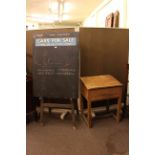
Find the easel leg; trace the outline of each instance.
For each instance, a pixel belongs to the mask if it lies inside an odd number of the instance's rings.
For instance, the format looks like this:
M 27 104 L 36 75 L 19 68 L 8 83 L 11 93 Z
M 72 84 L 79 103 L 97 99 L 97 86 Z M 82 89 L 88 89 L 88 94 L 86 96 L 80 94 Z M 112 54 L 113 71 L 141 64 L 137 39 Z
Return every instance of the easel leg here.
M 51 114 L 51 109 L 53 108 L 49 107 L 48 106 L 49 114 L 50 116 Z
M 72 119 L 73 125 L 73 129 L 76 129 L 75 120 L 75 113 L 74 112 L 75 108 L 75 104 L 72 98 L 71 100 L 70 98 L 72 110 Z
M 106 112 L 108 113 L 109 112 L 109 108 L 110 104 L 109 102 L 111 101 L 107 100 L 106 103 Z
M 77 114 L 79 117 L 79 112 L 78 105 L 79 101 L 78 103 L 79 100 L 77 98 L 76 103 L 76 108 Z
M 43 98 L 40 98 L 40 121 L 42 125 L 44 125 L 43 118 L 44 105 L 43 104 Z

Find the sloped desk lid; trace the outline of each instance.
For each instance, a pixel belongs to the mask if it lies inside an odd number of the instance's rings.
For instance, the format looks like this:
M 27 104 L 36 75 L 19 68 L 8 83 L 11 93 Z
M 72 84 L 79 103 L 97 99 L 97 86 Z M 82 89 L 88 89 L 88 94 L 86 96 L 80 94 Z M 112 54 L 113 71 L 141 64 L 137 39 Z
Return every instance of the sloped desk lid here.
M 123 84 L 117 80 L 117 79 L 110 75 L 98 75 L 96 76 L 88 76 L 82 77 L 80 78 L 82 82 L 88 90 L 91 89 L 101 88 L 114 87 L 119 86 L 123 86 Z

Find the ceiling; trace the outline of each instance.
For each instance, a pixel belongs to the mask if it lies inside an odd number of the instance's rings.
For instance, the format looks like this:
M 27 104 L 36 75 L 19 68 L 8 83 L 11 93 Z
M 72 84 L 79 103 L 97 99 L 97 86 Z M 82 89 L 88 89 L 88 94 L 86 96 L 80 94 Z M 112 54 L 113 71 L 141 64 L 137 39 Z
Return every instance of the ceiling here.
M 51 24 L 53 23 L 59 25 L 72 25 L 70 26 L 76 25 L 80 25 L 80 23 L 84 21 L 85 18 L 89 16 L 92 11 L 100 4 L 105 0 L 65 0 L 64 9 L 64 20 L 60 21 L 56 20 L 57 12 L 57 7 L 54 7 L 54 4 L 58 1 L 56 0 L 26 0 L 26 20 L 30 22 L 36 22 L 42 24 L 47 24 L 45 23 Z M 52 6 L 53 10 L 51 12 L 50 8 L 50 4 L 52 4 Z

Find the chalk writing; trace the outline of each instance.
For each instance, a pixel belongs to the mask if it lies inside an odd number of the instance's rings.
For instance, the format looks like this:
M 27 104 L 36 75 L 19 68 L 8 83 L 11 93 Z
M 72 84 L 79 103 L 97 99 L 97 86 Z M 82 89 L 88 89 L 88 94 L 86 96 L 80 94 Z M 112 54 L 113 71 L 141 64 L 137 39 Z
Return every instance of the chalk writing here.
M 39 38 L 35 39 L 35 46 L 76 46 L 77 42 L 76 44 L 76 38 L 74 37 L 65 37 L 63 38 Z
M 74 69 L 38 69 L 37 71 L 37 75 L 43 76 L 41 75 L 48 75 L 46 76 L 51 75 L 67 75 L 68 76 L 75 75 L 76 70 Z
M 67 76 L 75 75 L 75 69 L 63 68 L 65 69 L 58 69 L 56 73 L 58 75 L 69 75 Z

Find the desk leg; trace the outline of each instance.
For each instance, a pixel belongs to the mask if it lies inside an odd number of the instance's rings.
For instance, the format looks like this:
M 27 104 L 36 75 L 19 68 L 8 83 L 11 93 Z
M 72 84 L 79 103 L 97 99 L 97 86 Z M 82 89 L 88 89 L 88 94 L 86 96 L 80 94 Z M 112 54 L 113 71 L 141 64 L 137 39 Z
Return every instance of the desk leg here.
M 72 98 L 71 100 L 70 98 L 72 110 L 72 119 L 73 125 L 73 129 L 76 129 L 75 120 L 75 111 L 74 113 L 75 109 L 75 103 Z
M 91 102 L 89 101 L 87 101 L 87 105 L 88 111 L 87 113 L 88 123 L 89 128 L 93 127 L 92 126 L 92 117 L 91 113 L 92 115 L 91 110 Z
M 121 118 L 121 97 L 119 97 L 117 103 L 117 122 L 119 122 Z

